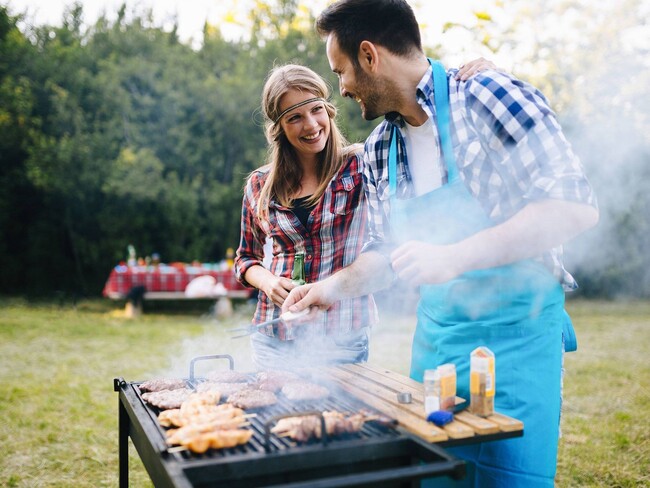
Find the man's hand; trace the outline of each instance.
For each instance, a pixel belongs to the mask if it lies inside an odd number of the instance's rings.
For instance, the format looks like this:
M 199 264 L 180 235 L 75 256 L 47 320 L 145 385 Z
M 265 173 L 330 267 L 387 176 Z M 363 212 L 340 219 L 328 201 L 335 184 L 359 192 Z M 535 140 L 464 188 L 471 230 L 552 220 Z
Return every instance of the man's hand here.
M 327 310 L 336 302 L 343 299 L 357 297 L 369 294 L 384 288 L 392 282 L 394 275 L 387 258 L 377 252 L 367 252 L 361 254 L 352 264 L 321 281 L 297 287 L 291 290 L 282 307 L 283 312 L 287 311 L 298 312 L 308 307 L 323 310 Z
M 457 80 L 465 81 L 476 74 L 482 71 L 489 70 L 501 70 L 493 62 L 482 57 L 481 57 L 460 66 L 455 78 Z
M 554 247 L 561 245 L 597 223 L 599 214 L 597 209 L 589 205 L 562 200 L 548 199 L 530 203 L 511 218 L 502 223 L 478 232 L 457 243 L 449 245 L 434 245 L 418 241 L 409 241 L 395 249 L 391 254 L 391 264 L 394 271 L 400 278 L 416 285 L 443 283 L 471 270 L 491 268 L 538 256 Z
M 391 263 L 394 271 L 400 279 L 410 284 L 417 286 L 424 284 L 436 284 L 446 282 L 455 278 L 464 272 L 458 260 L 458 253 L 454 251 L 454 247 L 449 245 L 444 246 L 434 245 L 419 241 L 409 241 L 396 248 L 391 254 Z
M 314 307 L 314 312 L 319 309 L 326 310 L 330 308 L 338 299 L 330 288 L 330 284 L 327 280 L 316 283 L 312 283 L 296 287 L 290 292 L 284 302 L 282 309 L 283 313 L 288 311 L 293 312 L 299 312 L 310 307 Z

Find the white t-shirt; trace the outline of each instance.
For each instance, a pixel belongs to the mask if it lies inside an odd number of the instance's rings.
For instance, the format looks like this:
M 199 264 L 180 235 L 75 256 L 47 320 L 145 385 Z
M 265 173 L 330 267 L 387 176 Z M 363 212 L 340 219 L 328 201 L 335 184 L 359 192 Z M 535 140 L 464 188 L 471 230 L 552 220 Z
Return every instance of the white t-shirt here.
M 430 117 L 425 123 L 418 127 L 412 126 L 406 123 L 402 130 L 402 134 L 404 138 L 408 160 L 408 164 L 414 186 L 415 196 L 420 196 L 442 186 L 442 177 L 439 146 L 437 143 L 437 136 L 433 130 L 433 123 Z

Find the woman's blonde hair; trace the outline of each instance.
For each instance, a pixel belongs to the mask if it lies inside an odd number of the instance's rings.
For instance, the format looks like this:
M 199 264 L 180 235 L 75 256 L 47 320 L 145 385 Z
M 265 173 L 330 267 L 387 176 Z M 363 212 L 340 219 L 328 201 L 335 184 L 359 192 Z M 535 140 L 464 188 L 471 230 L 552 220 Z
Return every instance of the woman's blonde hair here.
M 315 204 L 322 195 L 330 181 L 339 170 L 344 160 L 352 150 L 335 123 L 336 108 L 328 99 L 331 92 L 326 81 L 312 70 L 304 66 L 293 64 L 282 65 L 271 70 L 264 86 L 262 96 L 262 110 L 265 120 L 265 132 L 268 143 L 267 165 L 271 167 L 259 197 L 256 216 L 263 222 L 268 221 L 269 201 L 274 198 L 283 206 L 292 207 L 293 196 L 299 192 L 302 172 L 295 150 L 286 137 L 279 120 L 282 113 L 280 106 L 281 97 L 292 89 L 303 91 L 323 100 L 330 119 L 330 134 L 324 149 L 317 155 L 318 161 L 317 169 L 318 187 L 306 203 L 310 205 Z

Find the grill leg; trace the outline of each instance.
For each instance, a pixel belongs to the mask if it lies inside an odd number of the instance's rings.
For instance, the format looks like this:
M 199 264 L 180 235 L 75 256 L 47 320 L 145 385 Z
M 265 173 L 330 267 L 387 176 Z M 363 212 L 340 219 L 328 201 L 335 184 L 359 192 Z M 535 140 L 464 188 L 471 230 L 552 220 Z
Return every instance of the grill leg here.
M 129 425 L 129 420 L 128 415 L 121 401 L 119 401 L 118 415 L 119 427 L 119 488 L 128 488 L 129 484 L 128 449 Z

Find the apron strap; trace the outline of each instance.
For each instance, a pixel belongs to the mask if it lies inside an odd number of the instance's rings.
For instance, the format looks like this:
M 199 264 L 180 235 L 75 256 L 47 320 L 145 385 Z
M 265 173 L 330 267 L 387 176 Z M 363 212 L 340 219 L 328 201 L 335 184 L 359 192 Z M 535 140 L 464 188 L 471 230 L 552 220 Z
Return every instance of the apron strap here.
M 434 100 L 436 111 L 437 123 L 440 139 L 442 154 L 447 167 L 448 177 L 448 182 L 454 181 L 460 178 L 453 151 L 450 128 L 450 107 L 448 90 L 449 88 L 446 71 L 440 62 L 429 58 L 429 62 L 433 70 L 434 92 Z
M 447 74 L 442 64 L 429 58 L 429 62 L 432 67 L 433 72 L 434 90 L 434 101 L 436 110 L 437 124 L 440 140 L 441 151 L 446 165 L 448 177 L 448 182 L 456 181 L 459 177 L 459 172 L 456 163 L 453 151 L 450 128 L 450 110 Z M 398 153 L 397 144 L 397 128 L 394 124 L 391 129 L 389 148 L 388 161 L 389 197 L 393 197 L 396 193 L 397 189 L 397 157 Z

